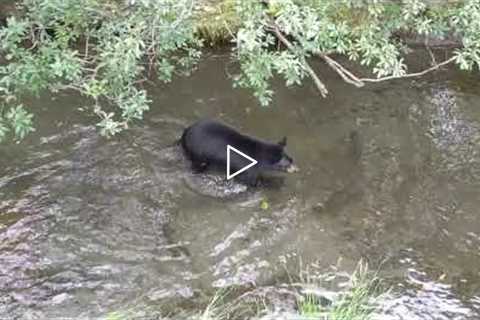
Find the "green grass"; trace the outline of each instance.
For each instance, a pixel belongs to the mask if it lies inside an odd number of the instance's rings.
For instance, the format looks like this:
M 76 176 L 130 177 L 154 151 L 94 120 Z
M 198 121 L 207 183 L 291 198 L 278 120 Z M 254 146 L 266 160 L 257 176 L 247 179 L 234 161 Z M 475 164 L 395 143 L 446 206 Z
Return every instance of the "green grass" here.
M 336 301 L 334 301 L 330 307 L 322 306 L 320 298 L 310 293 L 305 294 L 298 302 L 298 311 L 305 319 L 346 320 L 368 320 L 372 319 L 376 306 L 375 306 L 386 292 L 382 292 L 380 288 L 380 280 L 375 273 L 370 272 L 367 264 L 360 261 L 356 269 L 350 278 L 350 284 L 349 289 L 341 293 Z
M 224 318 L 228 313 L 229 308 L 223 305 L 224 295 L 222 292 L 217 292 L 213 298 L 207 306 L 204 311 L 192 317 L 192 320 L 220 320 Z
M 298 302 L 298 311 L 301 316 L 308 319 L 320 319 L 325 313 L 324 308 L 321 304 L 320 299 L 316 296 L 312 294 L 305 294 L 302 300 Z
M 104 318 L 104 320 L 125 320 L 129 318 L 128 314 L 120 311 L 116 311 L 112 312 L 109 312 Z
M 312 280 L 319 279 L 309 275 L 308 270 L 303 274 L 307 274 L 306 279 L 300 276 L 300 283 L 302 288 L 310 288 L 309 292 L 299 291 L 297 302 L 297 310 L 295 314 L 291 314 L 287 318 L 293 320 L 371 320 L 380 301 L 386 293 L 380 286 L 381 282 L 376 273 L 369 270 L 367 263 L 359 262 L 354 272 L 349 277 L 347 288 L 338 294 L 336 298 L 330 301 L 315 294 L 322 286 L 321 280 Z M 220 290 L 200 311 L 182 312 L 183 317 L 178 315 L 167 319 L 212 320 L 234 320 L 251 318 L 243 313 L 247 309 L 252 310 L 245 302 L 243 307 L 236 298 L 231 302 L 231 290 Z M 103 320 L 124 320 L 137 319 L 139 314 L 133 308 L 125 311 L 116 311 L 108 314 Z M 269 306 L 265 305 L 264 301 L 258 301 L 259 308 L 253 313 L 259 316 L 254 319 L 263 319 L 260 315 L 268 314 Z M 144 315 L 150 313 L 142 310 Z

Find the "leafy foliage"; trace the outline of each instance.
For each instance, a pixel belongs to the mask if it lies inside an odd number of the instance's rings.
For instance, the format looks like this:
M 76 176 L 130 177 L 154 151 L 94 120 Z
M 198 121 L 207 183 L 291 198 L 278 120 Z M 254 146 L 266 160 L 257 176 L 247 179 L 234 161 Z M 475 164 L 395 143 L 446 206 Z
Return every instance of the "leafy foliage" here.
M 27 134 L 34 131 L 33 127 L 32 122 L 33 115 L 29 113 L 24 109 L 22 105 L 17 105 L 19 106 L 9 108 L 7 112 L 2 112 L 2 108 L 0 108 L 0 141 L 4 139 L 11 130 L 15 137 L 20 140 L 24 138 Z
M 273 94 L 268 81 L 277 73 L 284 76 L 287 85 L 299 83 L 305 75 L 307 59 L 332 53 L 345 55 L 350 59 L 370 68 L 377 77 L 395 76 L 400 77 L 407 74 L 407 66 L 404 60 L 406 46 L 395 36 L 400 33 L 411 33 L 423 35 L 427 37 L 445 37 L 450 34 L 461 38 L 463 47 L 455 51 L 456 61 L 461 69 L 470 70 L 475 66 L 480 66 L 480 0 L 473 0 L 441 2 L 421 0 L 386 1 L 370 0 L 361 1 L 353 0 L 271 0 L 263 3 L 253 0 L 238 1 L 236 10 L 241 17 L 242 24 L 237 34 L 233 57 L 241 63 L 241 74 L 234 79 L 238 85 L 252 89 L 263 105 L 268 105 Z M 279 46 L 272 33 L 276 27 L 292 43 L 287 56 L 284 49 L 273 49 Z
M 194 35 L 193 0 L 140 0 L 129 6 L 121 2 L 98 0 L 23 0 L 20 4 L 21 17 L 9 17 L 6 28 L 0 29 L 0 52 L 9 62 L 0 66 L 0 99 L 5 104 L 11 104 L 23 94 L 38 94 L 46 89 L 54 92 L 64 89 L 73 89 L 92 99 L 92 110 L 101 118 L 98 124 L 103 135 L 112 135 L 127 127 L 131 121 L 142 118 L 150 103 L 146 91 L 141 85 L 147 76 L 155 73 L 161 81 L 170 81 L 174 74 L 189 72 L 200 56 L 201 41 Z M 18 139 L 33 130 L 31 117 L 22 106 L 0 113 L 0 141 L 12 131 Z
M 6 27 L 0 28 L 0 54 L 7 62 L 0 65 L 0 141 L 11 135 L 20 139 L 33 130 L 32 117 L 24 107 L 17 107 L 22 95 L 63 90 L 76 90 L 92 100 L 91 110 L 100 117 L 98 125 L 102 134 L 110 136 L 126 128 L 133 121 L 142 119 L 145 112 L 149 110 L 150 100 L 142 84 L 152 75 L 164 82 L 170 82 L 176 74 L 188 75 L 199 60 L 203 37 L 210 43 L 219 37 L 234 35 L 233 59 L 240 65 L 239 73 L 233 77 L 234 85 L 251 89 L 262 105 L 269 105 L 274 93 L 270 85 L 272 79 L 277 76 L 283 78 L 287 86 L 300 85 L 307 76 L 313 78 L 317 87 L 321 82 L 307 62 L 311 59 L 338 53 L 369 68 L 377 78 L 408 76 L 408 69 L 404 59 L 407 48 L 397 34 L 409 33 L 422 35 L 426 38 L 453 36 L 461 40 L 462 45 L 453 52 L 454 61 L 463 71 L 480 67 L 480 0 L 447 1 L 408 0 L 390 1 L 366 0 L 219 0 L 218 10 L 209 10 L 202 19 L 196 10 L 196 0 L 18 0 L 18 15 L 8 18 Z

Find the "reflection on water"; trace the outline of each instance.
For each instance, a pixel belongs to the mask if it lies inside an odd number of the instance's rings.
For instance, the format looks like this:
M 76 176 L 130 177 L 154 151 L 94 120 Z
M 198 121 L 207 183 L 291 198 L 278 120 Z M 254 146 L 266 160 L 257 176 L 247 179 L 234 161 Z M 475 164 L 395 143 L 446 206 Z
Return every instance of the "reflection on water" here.
M 403 295 L 390 300 L 386 300 L 384 304 L 384 312 L 379 317 L 379 319 L 392 320 L 410 319 L 415 320 L 424 320 L 428 319 L 443 320 L 475 318 L 475 314 L 471 309 L 467 307 L 457 298 L 450 285 L 440 283 L 429 280 L 423 272 L 419 272 L 413 269 L 408 270 L 406 285 L 408 287 L 403 291 Z
M 463 81 L 461 87 L 441 79 L 425 79 L 421 82 L 401 81 L 358 90 L 343 83 L 332 74 L 329 79 L 332 96 L 321 100 L 311 84 L 287 91 L 280 88 L 272 108 L 260 108 L 247 92 L 232 89 L 229 81 L 224 78 L 225 59 L 217 56 L 207 60 L 193 77 L 180 79 L 169 86 L 159 85 L 151 90 L 155 101 L 148 120 L 108 141 L 100 137 L 90 118 L 75 109 L 86 103 L 73 94 L 31 101 L 39 109 L 46 106 L 48 111 L 37 117 L 38 129 L 24 144 L 0 146 L 0 317 L 39 318 L 97 316 L 134 302 L 138 306 L 186 307 L 199 297 L 212 294 L 218 287 L 241 285 L 247 295 L 263 294 L 284 304 L 279 310 L 291 308 L 292 294 L 280 285 L 286 269 L 316 260 L 325 271 L 342 257 L 344 269 L 351 270 L 362 256 L 373 265 L 382 264 L 382 276 L 392 283 L 398 294 L 385 302 L 383 319 L 478 319 L 480 315 L 480 222 L 478 218 L 480 173 L 480 106 L 477 81 Z M 246 190 L 245 186 L 219 181 L 219 177 L 193 174 L 178 147 L 172 146 L 187 125 L 202 117 L 218 118 L 248 133 L 274 141 L 285 135 L 290 139 L 288 149 L 301 169 L 299 173 L 287 176 L 283 184 L 273 187 Z M 459 76 L 452 72 L 447 78 L 455 79 Z M 265 200 L 270 208 L 261 208 Z

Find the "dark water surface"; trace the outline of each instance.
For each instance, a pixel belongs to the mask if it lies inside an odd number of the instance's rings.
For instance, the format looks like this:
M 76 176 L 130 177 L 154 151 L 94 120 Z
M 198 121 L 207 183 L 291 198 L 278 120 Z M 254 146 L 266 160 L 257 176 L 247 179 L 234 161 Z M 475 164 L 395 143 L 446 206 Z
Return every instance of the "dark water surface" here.
M 226 58 L 212 54 L 192 77 L 176 80 L 170 85 L 160 84 L 150 91 L 154 101 L 145 121 L 111 140 L 102 138 L 93 124 L 97 120 L 76 109 L 88 103 L 72 93 L 28 101 L 38 111 L 36 132 L 22 144 L 0 145 L 0 319 L 53 319 L 57 317 L 98 317 L 132 303 L 141 306 L 189 306 L 200 296 L 210 296 L 215 289 L 236 284 L 254 290 L 270 287 L 285 278 L 285 268 L 314 261 L 325 270 L 341 261 L 341 269 L 351 271 L 360 258 L 368 259 L 371 266 L 381 266 L 381 275 L 393 285 L 397 295 L 386 303 L 384 319 L 480 319 L 480 76 L 450 71 L 413 81 L 406 80 L 358 89 L 349 86 L 327 71 L 321 72 L 332 95 L 322 100 L 311 84 L 288 90 L 279 85 L 272 108 L 260 108 L 248 92 L 233 89 L 225 74 Z M 184 127 L 202 117 L 214 117 L 258 137 L 276 141 L 287 134 L 289 151 L 302 171 L 285 177 L 284 185 L 248 190 L 239 184 L 217 182 L 213 177 L 193 174 L 178 148 L 170 146 L 181 134 Z M 265 210 L 260 207 L 264 199 L 270 206 Z

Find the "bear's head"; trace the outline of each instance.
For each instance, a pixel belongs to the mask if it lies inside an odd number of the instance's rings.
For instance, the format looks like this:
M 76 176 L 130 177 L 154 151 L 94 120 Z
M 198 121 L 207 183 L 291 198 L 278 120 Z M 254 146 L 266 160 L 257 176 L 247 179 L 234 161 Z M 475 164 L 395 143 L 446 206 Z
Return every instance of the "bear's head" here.
M 293 159 L 285 152 L 285 148 L 287 143 L 287 139 L 285 136 L 279 143 L 275 145 L 274 158 L 273 164 L 272 166 L 274 170 L 276 170 L 290 173 L 298 171 L 298 167 L 293 163 Z

